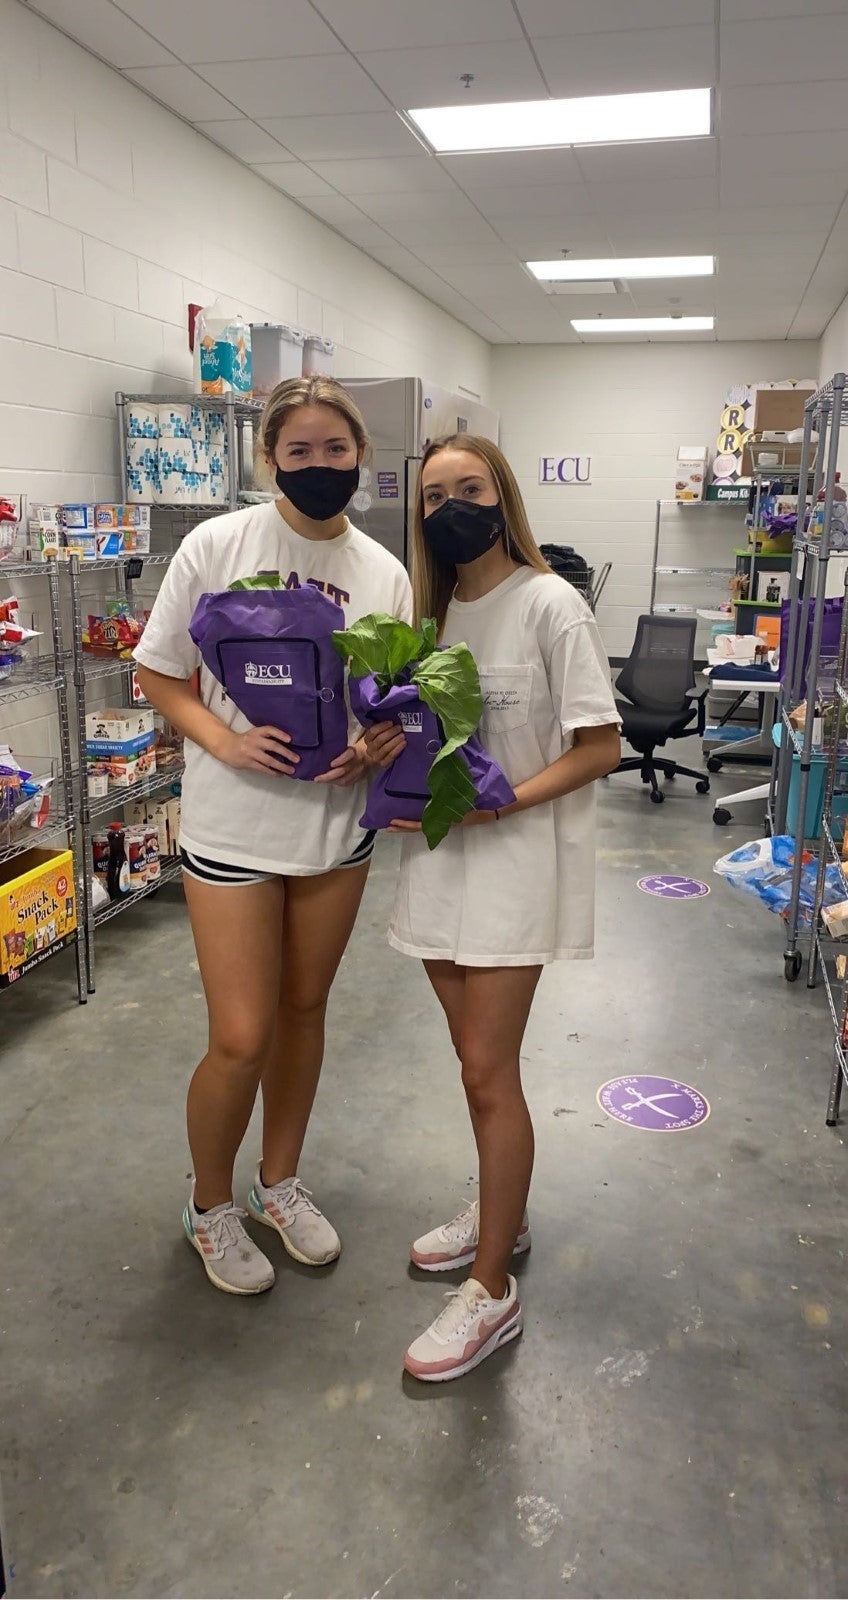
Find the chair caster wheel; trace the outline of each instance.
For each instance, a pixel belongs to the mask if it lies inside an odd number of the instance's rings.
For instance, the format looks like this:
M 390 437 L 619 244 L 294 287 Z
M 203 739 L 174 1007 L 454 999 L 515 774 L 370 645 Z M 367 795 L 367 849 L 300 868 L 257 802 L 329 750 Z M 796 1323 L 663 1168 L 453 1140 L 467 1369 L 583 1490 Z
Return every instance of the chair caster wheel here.
M 784 957 L 784 975 L 787 982 L 795 982 L 800 974 L 802 966 L 802 955 L 800 950 Z
M 714 809 L 712 821 L 719 826 L 726 826 L 731 820 L 731 814 L 726 808 L 718 807 Z
M 722 759 L 716 756 L 712 756 L 708 758 L 706 765 L 709 772 L 714 773 L 720 772 L 722 768 Z
M 677 775 L 676 771 L 671 771 L 664 774 L 667 782 L 676 780 Z
M 696 791 L 701 794 L 709 793 L 710 789 L 710 783 L 707 778 L 696 781 Z
M 652 790 L 650 797 L 651 802 L 655 804 L 663 804 L 665 796 L 662 790 Z

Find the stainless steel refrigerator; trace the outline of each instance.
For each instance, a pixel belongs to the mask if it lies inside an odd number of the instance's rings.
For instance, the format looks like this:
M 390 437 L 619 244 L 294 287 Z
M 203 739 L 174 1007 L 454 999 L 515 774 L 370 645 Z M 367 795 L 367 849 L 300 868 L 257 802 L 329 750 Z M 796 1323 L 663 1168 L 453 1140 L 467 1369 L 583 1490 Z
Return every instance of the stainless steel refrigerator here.
M 361 409 L 373 443 L 373 457 L 362 474 L 361 486 L 349 509 L 353 521 L 400 559 L 408 568 L 411 564 L 411 535 L 418 464 L 429 442 L 442 435 L 466 432 L 499 441 L 499 414 L 473 399 L 451 393 L 417 378 L 342 379 L 338 380 L 350 392 Z

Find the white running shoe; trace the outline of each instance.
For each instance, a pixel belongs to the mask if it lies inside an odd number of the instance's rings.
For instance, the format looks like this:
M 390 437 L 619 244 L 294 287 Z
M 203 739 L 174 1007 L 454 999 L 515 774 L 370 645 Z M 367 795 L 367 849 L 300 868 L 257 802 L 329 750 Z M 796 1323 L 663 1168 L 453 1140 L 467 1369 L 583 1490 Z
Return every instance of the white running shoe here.
M 464 1267 L 475 1260 L 479 1236 L 479 1201 L 476 1200 L 453 1220 L 416 1240 L 409 1251 L 412 1263 L 422 1271 L 441 1272 Z M 531 1236 L 528 1215 L 526 1209 L 514 1250 L 514 1255 L 523 1254 L 531 1248 Z
M 334 1228 L 313 1203 L 309 1194 L 297 1176 L 267 1187 L 261 1182 L 261 1163 L 247 1201 L 250 1213 L 256 1220 L 278 1232 L 289 1255 L 302 1264 L 310 1266 L 323 1266 L 337 1259 L 341 1252 L 341 1242 Z
M 255 1295 L 270 1289 L 275 1281 L 274 1268 L 246 1232 L 242 1220 L 248 1213 L 231 1202 L 200 1213 L 194 1207 L 194 1184 L 189 1201 L 183 1211 L 183 1224 L 187 1239 L 200 1255 L 208 1277 L 215 1286 L 227 1293 L 238 1295 Z
M 515 1279 L 509 1275 L 507 1295 L 501 1300 L 492 1299 L 482 1284 L 471 1278 L 447 1296 L 448 1303 L 426 1332 L 413 1342 L 406 1354 L 404 1366 L 407 1373 L 424 1382 L 443 1382 L 462 1376 L 477 1366 L 496 1350 L 520 1335 L 524 1324 Z

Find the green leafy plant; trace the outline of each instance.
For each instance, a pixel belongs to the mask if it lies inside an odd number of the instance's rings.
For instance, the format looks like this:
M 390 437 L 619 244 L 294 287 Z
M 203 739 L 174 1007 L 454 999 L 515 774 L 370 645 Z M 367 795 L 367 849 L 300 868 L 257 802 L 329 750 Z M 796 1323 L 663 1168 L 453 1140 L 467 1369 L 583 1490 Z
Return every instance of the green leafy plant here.
M 283 588 L 281 574 L 268 572 L 235 581 L 228 587 L 232 591 L 258 590 L 269 589 L 279 590 Z
M 478 793 L 459 749 L 476 730 L 483 710 L 478 670 L 469 648 L 461 643 L 440 651 L 437 647 L 437 625 L 434 619 L 425 619 L 419 631 L 385 614 L 371 614 L 346 631 L 333 633 L 334 646 L 348 663 L 354 678 L 373 674 L 383 694 L 395 684 L 414 683 L 421 698 L 438 718 L 446 740 L 429 769 L 428 784 L 430 795 L 422 817 L 422 828 L 430 849 L 434 849 L 475 804 Z

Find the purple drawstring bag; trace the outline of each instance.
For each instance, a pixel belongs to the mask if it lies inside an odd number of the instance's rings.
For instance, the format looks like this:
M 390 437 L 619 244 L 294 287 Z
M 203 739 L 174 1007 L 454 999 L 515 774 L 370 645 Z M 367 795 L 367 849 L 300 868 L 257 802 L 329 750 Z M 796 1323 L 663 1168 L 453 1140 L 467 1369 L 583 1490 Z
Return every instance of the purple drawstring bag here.
M 428 778 L 433 761 L 445 742 L 438 718 L 420 697 L 415 683 L 393 685 L 383 693 L 374 674 L 348 680 L 352 711 L 363 727 L 390 720 L 398 722 L 404 731 L 406 748 L 390 767 L 381 771 L 371 784 L 365 811 L 359 823 L 365 829 L 385 829 L 395 820 L 420 821 L 430 796 Z M 514 803 L 515 794 L 500 766 L 483 748 L 476 736 L 472 736 L 457 752 L 467 765 L 477 791 L 475 809 L 486 810 L 500 809 Z
M 188 628 L 205 664 L 227 696 L 254 726 L 272 726 L 290 735 L 292 749 L 301 757 L 293 776 L 308 782 L 328 771 L 332 761 L 348 748 L 348 718 L 344 692 L 344 666 L 332 642 L 332 633 L 345 625 L 343 610 L 311 584 L 294 590 L 264 588 L 226 591 L 201 596 Z

